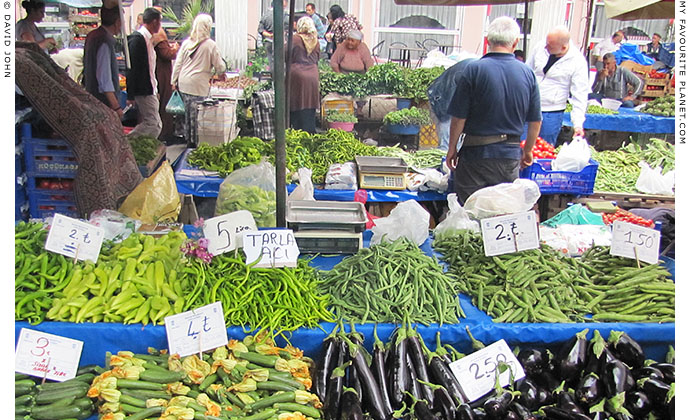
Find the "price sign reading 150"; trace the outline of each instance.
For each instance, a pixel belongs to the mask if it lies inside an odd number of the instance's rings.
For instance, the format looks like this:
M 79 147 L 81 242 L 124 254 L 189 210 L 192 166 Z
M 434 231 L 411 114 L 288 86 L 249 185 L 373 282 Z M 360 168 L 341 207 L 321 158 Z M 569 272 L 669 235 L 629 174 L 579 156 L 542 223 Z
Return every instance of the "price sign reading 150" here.
M 612 233 L 611 255 L 615 255 L 638 260 L 653 264 L 657 263 L 659 258 L 659 254 L 660 232 L 656 230 L 630 223 L 618 221 L 614 221 Z

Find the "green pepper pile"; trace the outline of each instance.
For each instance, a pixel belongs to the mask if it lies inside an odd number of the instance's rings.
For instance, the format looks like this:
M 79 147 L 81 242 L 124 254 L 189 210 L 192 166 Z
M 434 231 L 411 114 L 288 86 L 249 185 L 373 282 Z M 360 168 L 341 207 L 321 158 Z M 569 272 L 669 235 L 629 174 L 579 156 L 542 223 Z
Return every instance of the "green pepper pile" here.
M 137 164 L 141 166 L 145 165 L 156 157 L 158 149 L 162 144 L 158 139 L 148 136 L 141 136 L 133 138 L 129 138 L 129 142 L 132 149 Z
M 218 172 L 219 176 L 224 177 L 233 171 L 240 168 L 255 164 L 260 162 L 262 156 L 268 156 L 274 153 L 271 144 L 255 137 L 239 137 L 229 143 L 213 146 L 202 143 L 193 151 L 188 155 L 188 161 L 190 165 L 206 170 Z

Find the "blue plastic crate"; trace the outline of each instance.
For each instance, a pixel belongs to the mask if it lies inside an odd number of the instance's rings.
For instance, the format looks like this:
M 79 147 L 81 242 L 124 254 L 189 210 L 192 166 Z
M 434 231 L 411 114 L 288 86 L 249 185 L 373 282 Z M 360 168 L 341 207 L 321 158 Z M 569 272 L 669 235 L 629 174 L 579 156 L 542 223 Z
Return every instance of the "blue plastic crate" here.
M 594 186 L 599 164 L 590 158 L 589 164 L 579 172 L 555 171 L 551 170 L 552 159 L 537 159 L 532 165 L 520 171 L 520 177 L 533 180 L 537 183 L 542 194 L 561 194 L 584 195 L 591 195 L 594 190 Z
M 78 166 L 72 148 L 64 139 L 48 139 L 32 138 L 31 124 L 21 124 L 21 132 L 24 154 L 25 168 L 29 176 L 49 177 L 75 178 Z
M 71 217 L 78 217 L 77 209 L 74 199 L 74 193 L 70 191 L 60 190 L 42 190 L 28 188 L 27 192 L 29 204 L 29 211 L 32 218 L 44 218 L 52 215 L 58 213 Z
M 21 144 L 15 146 L 15 176 L 17 177 L 21 175 L 24 171 L 24 160 L 22 155 L 23 153 L 23 147 Z

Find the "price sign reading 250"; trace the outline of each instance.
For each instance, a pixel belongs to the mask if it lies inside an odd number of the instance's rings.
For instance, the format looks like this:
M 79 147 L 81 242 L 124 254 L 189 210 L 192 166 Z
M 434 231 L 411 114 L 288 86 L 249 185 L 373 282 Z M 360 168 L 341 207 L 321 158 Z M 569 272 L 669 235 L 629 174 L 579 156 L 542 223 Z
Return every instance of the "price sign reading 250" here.
M 502 353 L 498 353 L 489 357 L 487 357 L 481 365 L 477 362 L 471 363 L 468 368 L 477 380 L 488 377 L 494 380 L 496 373 L 495 373 L 499 363 L 505 363 L 510 367 L 513 372 L 516 372 L 516 367 L 514 362 L 506 357 L 506 355 Z

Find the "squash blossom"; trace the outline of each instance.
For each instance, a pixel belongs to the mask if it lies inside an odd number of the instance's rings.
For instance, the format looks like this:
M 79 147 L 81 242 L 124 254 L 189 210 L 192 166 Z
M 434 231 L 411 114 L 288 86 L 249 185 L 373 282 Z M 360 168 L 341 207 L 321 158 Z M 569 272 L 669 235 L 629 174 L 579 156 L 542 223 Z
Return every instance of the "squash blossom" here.
M 175 406 L 168 406 L 163 413 L 159 419 L 160 420 L 194 420 L 194 410 L 191 408 Z
M 173 354 L 175 355 L 170 355 L 168 358 L 168 368 L 169 370 L 178 372 L 183 370 L 182 365 L 182 363 L 178 354 Z
M 102 391 L 106 389 L 116 389 L 117 385 L 117 378 L 113 376 L 111 371 L 107 371 L 93 379 L 93 382 L 86 395 L 91 398 L 96 398 L 100 396 Z
M 229 352 L 227 348 L 228 347 L 222 346 L 215 349 L 212 354 L 212 359 L 214 360 L 218 360 L 227 359 Z
M 168 402 L 168 400 L 164 399 L 160 399 L 150 398 L 146 400 L 146 406 L 147 408 L 156 407 L 163 407 L 167 406 Z
M 114 367 L 112 370 L 113 375 L 117 378 L 122 378 L 127 379 L 138 380 L 140 375 L 140 374 L 146 369 L 140 366 L 130 365 L 131 366 L 118 367 Z
M 215 373 L 219 367 L 223 367 L 222 368 L 226 373 L 230 373 L 235 367 L 237 365 L 237 361 L 234 359 L 230 359 L 224 358 L 226 359 L 215 360 L 213 364 L 212 363 L 212 368 L 211 373 Z
M 107 413 L 101 417 L 101 420 L 124 420 L 125 418 L 125 414 L 123 413 Z
M 260 354 L 267 355 L 279 355 L 279 354 L 282 349 L 278 347 L 266 344 L 257 344 L 255 347 L 255 351 Z
M 292 357 L 296 359 L 300 359 L 304 356 L 303 351 L 297 348 L 290 345 L 287 345 L 284 350 L 289 353 Z
M 278 416 L 278 420 L 307 420 L 307 417 L 303 414 L 299 412 L 293 412 L 289 413 L 282 413 Z
M 248 347 L 238 340 L 233 339 L 228 342 L 227 346 L 229 350 L 236 354 L 239 353 L 244 353 L 249 351 Z
M 243 379 L 251 378 L 258 382 L 264 382 L 268 380 L 269 378 L 269 370 L 267 369 L 262 369 L 264 368 L 260 369 L 247 370 L 243 377 Z
M 99 413 L 115 413 L 119 411 L 120 411 L 120 406 L 119 402 L 107 402 L 102 404 L 101 404 L 98 409 Z
M 250 378 L 244 378 L 242 382 L 235 384 L 229 388 L 230 391 L 241 392 L 249 392 L 257 390 L 256 386 L 256 382 L 254 379 Z
M 119 402 L 120 397 L 122 392 L 116 389 L 101 389 L 99 397 L 107 402 L 111 402 L 114 403 Z
M 301 390 L 295 390 L 295 402 L 301 404 L 306 405 L 310 404 L 316 408 L 322 408 L 323 404 L 320 401 L 317 395 Z
M 196 401 L 192 398 L 184 396 L 177 396 L 172 398 L 171 398 L 167 405 L 170 406 L 182 407 L 186 407 L 188 406 L 190 402 Z
M 250 404 L 255 402 L 254 398 L 253 398 L 249 395 L 243 392 L 240 392 L 236 394 L 236 395 L 245 405 Z M 228 388 L 228 391 L 230 391 L 230 388 Z
M 206 362 L 198 358 L 197 354 L 186 357 L 182 362 L 183 369 L 187 374 L 188 378 L 194 383 L 199 385 L 211 372 L 211 366 Z
M 204 413 L 207 415 L 216 416 L 220 416 L 221 410 L 221 406 L 210 399 L 207 394 L 201 394 L 197 395 L 196 402 L 205 407 L 208 410 Z
M 130 351 L 120 351 L 115 355 L 111 355 L 110 362 L 110 366 L 118 367 L 135 366 L 143 366 L 146 360 L 135 358 L 134 353 Z
M 167 389 L 171 394 L 178 395 L 187 395 L 191 390 L 191 388 L 185 385 L 181 382 L 175 382 L 167 385 Z

